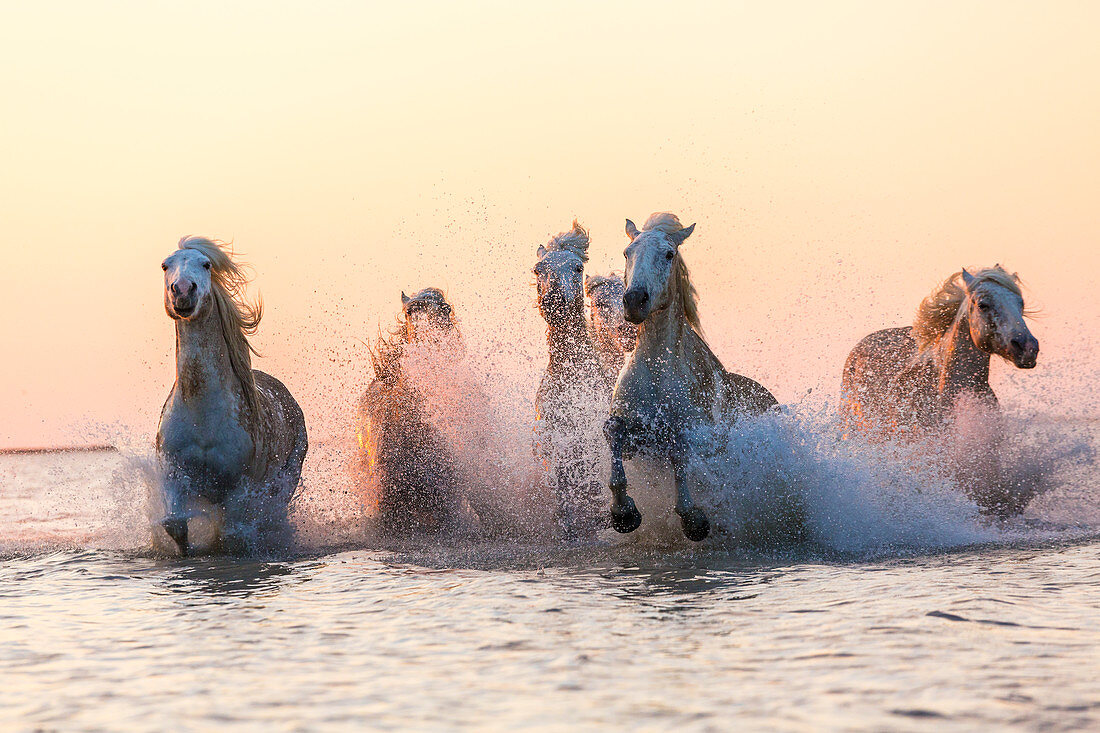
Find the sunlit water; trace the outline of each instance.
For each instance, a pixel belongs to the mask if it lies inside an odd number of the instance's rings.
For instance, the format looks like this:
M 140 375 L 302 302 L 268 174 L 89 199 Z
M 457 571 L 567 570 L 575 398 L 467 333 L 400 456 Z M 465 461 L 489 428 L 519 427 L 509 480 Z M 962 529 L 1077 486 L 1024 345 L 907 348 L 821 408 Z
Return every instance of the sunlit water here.
M 809 540 L 761 548 L 730 530 L 694 547 L 662 528 L 662 519 L 650 508 L 639 535 L 566 548 L 543 531 L 526 540 L 386 540 L 350 524 L 336 542 L 314 542 L 289 557 L 170 559 L 153 556 L 135 474 L 142 463 L 110 453 L 0 456 L 0 665 L 0 727 L 169 730 L 251 728 L 299 730 L 367 725 L 384 729 L 512 728 L 765 729 L 981 730 L 1002 727 L 1049 730 L 1100 727 L 1100 534 L 1094 464 L 1095 424 L 1048 421 L 1032 428 L 1033 445 L 1058 448 L 1022 462 L 1042 475 L 1043 492 L 1017 520 L 992 524 L 932 478 L 904 487 L 906 471 L 873 466 L 802 433 L 749 457 L 807 497 Z M 711 499 L 716 523 L 741 522 L 747 503 L 769 498 L 750 492 L 748 500 Z M 346 480 L 333 473 L 321 492 L 316 474 L 306 489 L 321 497 L 341 495 Z M 870 489 L 896 493 L 891 501 L 875 501 Z

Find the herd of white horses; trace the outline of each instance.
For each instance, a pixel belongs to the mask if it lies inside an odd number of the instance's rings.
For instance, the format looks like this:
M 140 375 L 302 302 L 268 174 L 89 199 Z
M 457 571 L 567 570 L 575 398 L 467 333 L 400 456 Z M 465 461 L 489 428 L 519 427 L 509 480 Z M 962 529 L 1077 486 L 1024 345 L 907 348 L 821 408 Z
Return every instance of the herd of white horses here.
M 535 449 L 556 502 L 562 535 L 581 540 L 608 526 L 627 534 L 639 527 L 643 519 L 630 494 L 623 462 L 640 456 L 668 466 L 675 483 L 675 509 L 687 539 L 700 542 L 711 532 L 708 516 L 694 500 L 688 437 L 701 426 L 729 424 L 776 409 L 777 399 L 758 381 L 727 371 L 702 337 L 696 293 L 680 250 L 694 230 L 669 213 L 655 213 L 639 228 L 627 219 L 624 275 L 585 276 L 589 236 L 578 223 L 537 249 L 535 272 L 539 311 L 547 326 L 549 363 L 536 393 Z M 245 300 L 246 277 L 225 244 L 195 236 L 183 238 L 164 264 L 164 305 L 176 328 L 176 380 L 162 410 L 156 441 L 164 514 L 153 531 L 168 535 L 181 555 L 202 551 L 250 552 L 288 530 L 287 507 L 298 487 L 308 445 L 304 413 L 281 381 L 252 367 L 250 338 L 260 323 L 263 309 Z M 1024 369 L 1035 367 L 1039 346 L 1024 320 L 1026 312 L 1018 276 L 998 267 L 954 273 L 920 304 L 913 326 L 875 331 L 854 346 L 843 369 L 841 411 L 846 430 L 872 441 L 949 434 L 961 404 L 997 413 L 997 400 L 989 384 L 990 360 L 995 354 Z M 402 293 L 402 313 L 397 329 L 379 337 L 371 352 L 374 378 L 361 402 L 358 419 L 363 462 L 381 492 L 378 509 L 388 527 L 409 532 L 439 530 L 452 520 L 461 472 L 421 407 L 426 396 L 406 379 L 404 361 L 410 350 L 452 358 L 446 347 L 460 337 L 457 317 L 442 291 L 428 287 L 410 297 Z M 990 513 L 1012 513 L 1023 508 L 995 492 L 974 488 L 974 500 Z M 200 545 L 189 530 L 195 518 L 216 515 L 216 540 Z M 584 430 L 596 416 L 607 442 L 595 444 Z M 605 490 L 597 468 L 609 454 L 611 471 Z M 980 470 L 998 471 L 995 449 Z M 997 486 L 984 478 L 966 486 Z

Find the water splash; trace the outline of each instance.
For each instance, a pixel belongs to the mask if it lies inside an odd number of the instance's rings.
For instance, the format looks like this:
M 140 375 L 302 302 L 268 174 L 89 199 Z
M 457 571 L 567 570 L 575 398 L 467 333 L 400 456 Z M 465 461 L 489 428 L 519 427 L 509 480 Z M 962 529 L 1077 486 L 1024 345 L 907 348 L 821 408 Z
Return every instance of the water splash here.
M 715 532 L 701 547 L 684 540 L 674 513 L 670 471 L 637 460 L 627 465 L 631 489 L 646 519 L 634 536 L 601 531 L 598 552 L 624 545 L 658 552 L 712 550 L 755 552 L 777 547 L 815 547 L 826 553 L 860 557 L 910 555 L 982 543 L 1044 542 L 1090 535 L 1100 531 L 1095 458 L 1100 422 L 1009 413 L 1002 465 L 1007 482 L 1036 495 L 1022 515 L 1005 520 L 987 518 L 928 446 L 867 442 L 842 436 L 830 405 L 805 402 L 719 430 L 700 431 L 694 438 L 693 479 L 699 484 L 696 499 L 710 513 Z M 117 454 L 0 455 L 0 502 L 1 554 L 25 554 L 57 549 L 91 548 L 138 553 L 152 552 L 156 509 L 156 461 L 146 443 L 125 444 Z M 469 525 L 453 536 L 432 538 L 428 544 L 496 555 L 518 546 L 560 547 L 551 501 L 531 452 L 530 414 L 502 407 L 515 395 L 490 389 L 491 376 L 480 377 L 468 365 L 438 378 L 446 399 L 437 404 L 438 418 L 470 476 L 470 498 L 491 521 Z M 299 551 L 319 552 L 346 547 L 389 547 L 396 543 L 377 528 L 369 490 L 354 480 L 350 469 L 359 452 L 350 434 L 313 443 L 302 486 L 290 512 Z M 469 379 L 488 398 L 488 409 L 471 407 Z

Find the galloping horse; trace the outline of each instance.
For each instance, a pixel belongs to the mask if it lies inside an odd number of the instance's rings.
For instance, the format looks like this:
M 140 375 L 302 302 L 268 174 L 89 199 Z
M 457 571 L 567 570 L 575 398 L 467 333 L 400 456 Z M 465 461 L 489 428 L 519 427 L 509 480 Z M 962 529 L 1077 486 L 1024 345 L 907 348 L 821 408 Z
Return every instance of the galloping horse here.
M 549 363 L 536 394 L 536 450 L 548 470 L 552 490 L 558 503 L 558 519 L 566 535 L 572 538 L 591 537 L 605 520 L 601 517 L 599 468 L 604 458 L 598 430 L 609 404 L 610 390 L 604 378 L 585 318 L 584 305 L 583 271 L 589 242 L 588 233 L 574 220 L 572 229 L 556 236 L 537 250 L 538 260 L 533 270 L 536 278 L 539 311 L 547 324 Z
M 285 386 L 274 377 L 251 368 L 252 347 L 247 337 L 256 331 L 262 317 L 262 304 L 250 305 L 244 301 L 246 275 L 221 242 L 195 236 L 182 238 L 176 251 L 163 261 L 165 309 L 176 327 L 176 379 L 161 414 L 156 443 L 167 513 L 161 524 L 183 555 L 189 554 L 188 521 L 201 514 L 217 514 L 216 507 L 225 508 L 224 524 L 219 532 L 221 548 L 237 552 L 255 549 L 273 538 L 258 535 L 268 522 L 277 530 L 286 530 L 286 508 L 298 485 L 308 445 L 304 413 Z
M 605 276 L 588 276 L 585 280 L 585 293 L 590 301 L 589 326 L 602 371 L 610 389 L 613 389 L 626 358 L 626 354 L 635 348 L 637 340 L 637 326 L 625 321 L 623 298 L 625 287 L 622 275 L 611 273 Z
M 641 231 L 628 219 L 625 231 L 632 241 L 625 251 L 626 273 L 624 303 L 626 320 L 639 326 L 637 346 L 619 376 L 605 430 L 612 457 L 610 488 L 613 498 L 611 509 L 612 527 L 623 534 L 638 528 L 642 518 L 628 492 L 623 459 L 639 452 L 669 461 L 673 469 L 677 493 L 676 510 L 687 538 L 699 542 L 709 534 L 709 522 L 702 509 L 694 505 L 687 481 L 688 433 L 697 426 L 743 416 L 762 414 L 778 403 L 769 391 L 752 379 L 727 372 L 702 337 L 695 292 L 679 249 L 696 225 L 684 228 L 673 213 L 653 213 Z
M 375 377 L 360 400 L 358 435 L 363 466 L 377 482 L 379 489 L 379 514 L 383 527 L 394 532 L 434 532 L 451 529 L 456 525 L 461 481 L 459 467 L 444 437 L 428 415 L 424 395 L 408 374 L 406 361 L 412 351 L 429 362 L 460 358 L 465 350 L 453 309 L 442 291 L 436 288 L 425 288 L 410 298 L 402 292 L 402 316 L 396 329 L 384 336 L 380 334 L 370 353 Z
M 990 355 L 999 355 L 1023 370 L 1035 367 L 1040 346 L 1023 319 L 1027 315 L 1018 278 L 998 265 L 972 274 L 964 269 L 952 275 L 921 303 L 913 326 L 885 329 L 866 336 L 849 354 L 843 371 L 841 412 L 847 427 L 880 437 L 900 432 L 909 435 L 935 433 L 957 421 L 959 404 L 964 401 L 999 416 L 999 403 L 989 383 Z M 1022 509 L 1004 496 L 989 491 L 988 483 L 975 482 L 972 492 L 984 508 L 1011 511 Z M 985 437 L 984 462 L 996 464 L 1002 437 L 997 419 Z

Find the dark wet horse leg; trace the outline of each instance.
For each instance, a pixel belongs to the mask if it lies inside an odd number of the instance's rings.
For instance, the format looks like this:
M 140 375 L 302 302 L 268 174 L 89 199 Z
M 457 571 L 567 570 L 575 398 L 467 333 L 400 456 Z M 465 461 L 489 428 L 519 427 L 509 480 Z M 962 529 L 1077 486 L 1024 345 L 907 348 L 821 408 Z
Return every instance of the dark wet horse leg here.
M 188 553 L 188 520 L 185 510 L 183 495 L 186 489 L 186 477 L 181 477 L 177 471 L 172 471 L 167 478 L 166 483 L 169 514 L 161 521 L 161 525 L 169 536 L 176 544 L 182 556 L 186 557 Z
M 694 542 L 700 542 L 709 535 L 710 527 L 709 521 L 704 511 L 694 504 L 688 485 L 686 450 L 677 450 L 677 454 L 672 460 L 677 497 L 675 511 L 680 516 L 683 532 L 688 539 Z
M 166 518 L 161 522 L 162 526 L 168 534 L 177 545 L 179 549 L 181 556 L 186 557 L 188 554 L 188 524 L 186 518 Z
M 640 526 L 642 518 L 634 502 L 627 494 L 627 484 L 622 456 L 625 433 L 624 421 L 617 417 L 610 417 L 605 424 L 604 433 L 609 445 L 612 461 L 609 488 L 612 494 L 611 515 L 612 527 L 619 533 L 631 533 Z

